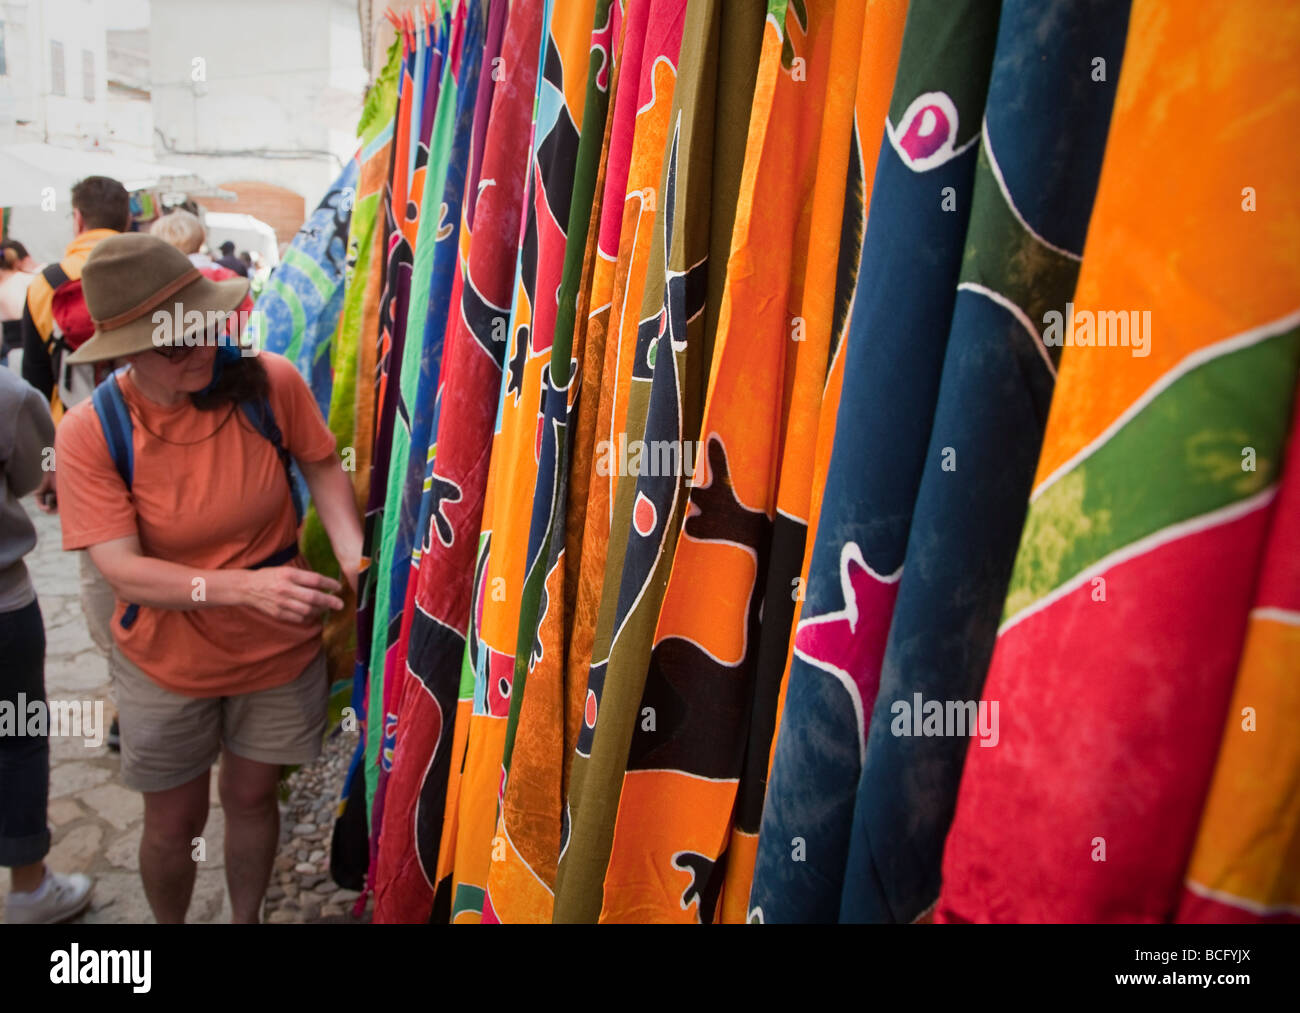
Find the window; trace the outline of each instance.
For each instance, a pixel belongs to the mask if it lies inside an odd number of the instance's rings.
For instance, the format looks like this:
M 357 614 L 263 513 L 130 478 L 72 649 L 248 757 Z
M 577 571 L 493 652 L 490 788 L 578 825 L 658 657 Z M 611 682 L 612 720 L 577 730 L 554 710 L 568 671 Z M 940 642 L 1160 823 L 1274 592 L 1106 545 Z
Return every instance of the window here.
M 60 42 L 51 40 L 50 47 L 51 94 L 55 96 L 66 96 L 65 77 L 65 70 L 63 48 Z
M 95 73 L 94 52 L 87 50 L 82 50 L 83 97 L 86 101 L 93 102 L 95 98 Z

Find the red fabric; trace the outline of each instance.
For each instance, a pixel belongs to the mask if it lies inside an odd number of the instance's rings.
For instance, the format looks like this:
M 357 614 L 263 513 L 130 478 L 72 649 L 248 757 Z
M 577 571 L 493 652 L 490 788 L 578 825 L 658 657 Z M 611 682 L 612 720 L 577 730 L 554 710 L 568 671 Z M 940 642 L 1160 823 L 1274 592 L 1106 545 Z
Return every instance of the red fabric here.
M 1004 633 L 998 643 L 983 697 L 1000 703 L 1001 741 L 998 748 L 971 747 L 943 862 L 943 889 L 936 920 L 943 922 L 1159 922 L 1173 916 L 1231 691 L 1220 675 L 1235 670 L 1254 587 L 1254 569 L 1232 564 L 1246 546 L 1260 545 L 1270 512 L 1262 507 L 1240 518 L 1178 539 L 1108 570 L 1109 601 L 1094 603 L 1088 583 Z M 1086 626 L 1095 649 L 1087 666 L 1075 665 L 1052 648 Z M 1206 573 L 1216 574 L 1217 595 L 1202 593 Z M 1093 860 L 1097 837 L 1105 840 L 1105 861 Z M 1125 589 L 1163 588 L 1160 599 Z
M 85 301 L 80 279 L 73 279 L 63 284 L 53 293 L 51 307 L 53 318 L 64 343 L 72 350 L 76 350 L 94 333 L 95 325 Z

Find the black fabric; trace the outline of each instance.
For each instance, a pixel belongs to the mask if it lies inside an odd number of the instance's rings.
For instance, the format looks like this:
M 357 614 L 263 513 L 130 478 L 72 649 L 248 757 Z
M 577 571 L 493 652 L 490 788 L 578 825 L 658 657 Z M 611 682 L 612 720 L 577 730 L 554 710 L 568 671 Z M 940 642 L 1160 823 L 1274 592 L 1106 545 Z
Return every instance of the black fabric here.
M 48 400 L 52 399 L 56 384 L 58 366 L 51 352 L 49 336 L 40 333 L 25 301 L 22 319 L 22 378 L 38 389 Z M 71 279 L 60 263 L 53 263 L 42 269 L 41 276 L 51 288 L 51 294 Z
M 47 266 L 41 271 L 41 275 L 50 287 L 51 291 L 55 291 L 71 279 L 60 263 L 54 263 Z
M 7 354 L 22 347 L 22 319 L 4 320 L 0 326 L 3 337 L 0 347 L 0 357 L 7 356 Z
M 50 834 L 46 821 L 49 769 L 49 744 L 47 735 L 36 736 L 0 734 L 0 866 L 17 867 L 40 862 L 50 850 Z M 18 728 L 25 724 L 27 710 L 34 701 L 45 703 L 44 666 L 46 640 L 39 604 L 35 600 L 26 607 L 0 614 L 0 699 L 13 705 Z M 24 696 L 23 707 L 18 709 L 19 694 Z
M 357 764 L 351 772 L 344 806 L 333 827 L 330 858 L 330 876 L 341 888 L 361 891 L 365 888 L 365 877 L 369 863 L 369 837 L 365 800 L 365 781 L 362 764 Z
M 44 337 L 39 332 L 28 307 L 24 304 L 21 326 L 23 351 L 21 370 L 23 379 L 40 391 L 48 401 L 52 398 L 55 385 L 55 367 Z
M 249 273 L 247 266 L 238 257 L 231 255 L 227 255 L 216 259 L 214 262 L 219 265 L 235 272 L 241 276 L 247 278 Z

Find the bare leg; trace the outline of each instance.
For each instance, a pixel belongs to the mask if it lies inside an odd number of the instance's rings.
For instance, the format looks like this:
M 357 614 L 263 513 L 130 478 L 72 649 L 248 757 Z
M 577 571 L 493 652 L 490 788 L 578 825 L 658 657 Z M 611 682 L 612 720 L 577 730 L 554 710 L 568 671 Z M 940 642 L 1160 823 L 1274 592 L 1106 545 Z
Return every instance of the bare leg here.
M 189 906 L 196 875 L 196 865 L 192 857 L 193 839 L 201 834 L 207 821 L 210 775 L 207 771 L 190 782 L 168 791 L 144 793 L 145 809 L 144 827 L 140 848 L 140 869 L 147 899 L 158 923 L 183 923 Z
M 223 750 L 219 773 L 219 793 L 226 820 L 225 847 L 226 878 L 232 906 L 232 923 L 257 923 L 260 919 L 261 904 L 270 877 L 279 837 L 279 813 L 277 795 L 280 766 L 253 761 Z

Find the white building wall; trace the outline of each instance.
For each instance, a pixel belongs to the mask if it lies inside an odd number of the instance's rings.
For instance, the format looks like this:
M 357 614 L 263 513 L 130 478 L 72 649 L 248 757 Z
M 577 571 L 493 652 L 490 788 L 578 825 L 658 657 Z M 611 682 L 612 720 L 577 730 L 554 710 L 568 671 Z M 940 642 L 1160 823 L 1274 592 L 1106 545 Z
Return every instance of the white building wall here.
M 186 166 L 213 182 L 248 180 L 278 184 L 304 196 L 308 210 L 316 204 L 352 152 L 355 123 L 360 113 L 365 76 L 360 51 L 360 29 L 354 4 L 348 0 L 154 0 L 151 4 L 150 47 L 155 155 L 159 162 Z
M 0 78 L 0 141 L 46 141 L 58 145 L 84 147 L 107 146 L 107 86 L 104 6 L 102 0 L 8 0 L 0 4 L 0 18 L 5 24 L 7 74 Z M 55 77 L 51 41 L 62 45 L 64 95 L 53 95 Z M 87 52 L 92 70 L 88 76 L 82 71 Z

